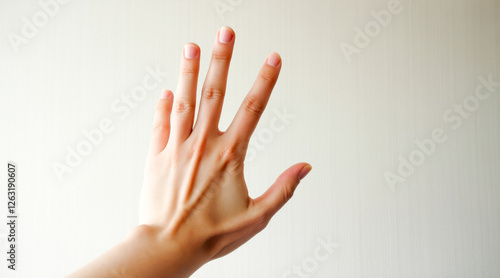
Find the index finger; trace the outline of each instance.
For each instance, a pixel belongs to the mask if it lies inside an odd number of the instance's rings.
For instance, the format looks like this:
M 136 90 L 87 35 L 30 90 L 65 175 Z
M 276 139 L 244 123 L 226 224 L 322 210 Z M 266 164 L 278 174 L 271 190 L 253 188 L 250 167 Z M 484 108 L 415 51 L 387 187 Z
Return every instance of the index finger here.
M 232 122 L 225 133 L 232 138 L 239 140 L 249 141 L 252 134 L 256 127 L 261 116 L 264 111 L 270 97 L 271 93 L 278 78 L 281 67 L 281 59 L 278 53 L 273 52 L 267 57 L 266 62 L 262 67 L 250 91 L 245 98 Z

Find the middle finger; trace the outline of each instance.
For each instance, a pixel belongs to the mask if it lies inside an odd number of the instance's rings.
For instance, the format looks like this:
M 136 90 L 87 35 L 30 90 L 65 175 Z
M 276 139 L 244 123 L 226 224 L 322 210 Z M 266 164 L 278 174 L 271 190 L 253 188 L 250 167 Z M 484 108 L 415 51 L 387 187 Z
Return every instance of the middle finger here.
M 218 128 L 219 121 L 226 89 L 226 84 L 230 62 L 232 55 L 235 38 L 234 31 L 229 27 L 222 27 L 217 34 L 209 68 L 202 90 L 200 104 L 200 108 L 195 126 L 201 128 L 203 133 L 209 132 Z

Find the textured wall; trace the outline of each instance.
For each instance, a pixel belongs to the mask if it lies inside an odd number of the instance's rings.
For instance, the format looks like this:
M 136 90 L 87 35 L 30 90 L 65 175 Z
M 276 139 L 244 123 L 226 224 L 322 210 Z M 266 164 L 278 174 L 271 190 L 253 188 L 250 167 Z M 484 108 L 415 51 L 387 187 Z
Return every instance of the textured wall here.
M 138 201 L 154 105 L 162 87 L 175 90 L 183 44 L 192 40 L 202 48 L 200 85 L 204 79 L 215 34 L 222 25 L 229 25 L 236 31 L 236 41 L 220 129 L 226 129 L 269 52 L 278 51 L 283 59 L 283 69 L 267 109 L 252 139 L 253 156 L 247 158 L 245 174 L 251 196 L 260 195 L 286 167 L 296 162 L 308 161 L 314 168 L 295 193 L 291 202 L 274 218 L 268 228 L 231 255 L 205 265 L 194 277 L 500 277 L 500 28 L 500 0 L 413 1 L 409 0 L 257 1 L 236 0 L 204 1 L 52 1 L 39 1 L 0 1 L 0 157 L 3 165 L 12 160 L 18 167 L 17 215 L 18 221 L 17 272 L 6 270 L 6 260 L 0 259 L 0 277 L 59 277 L 79 267 L 116 243 L 138 220 Z M 122 98 L 140 91 L 146 75 L 155 77 L 156 85 L 133 103 L 135 107 L 127 109 Z M 86 146 L 84 133 L 107 123 L 109 127 L 101 142 Z M 6 167 L 2 165 L 0 207 L 7 208 Z M 0 225 L 1 258 L 6 257 L 7 224 Z M 87 154 L 80 160 L 66 161 L 69 154 L 78 147 Z M 53 170 L 57 162 L 68 166 L 62 174 Z M 274 120 L 283 124 L 279 129 L 273 125 Z

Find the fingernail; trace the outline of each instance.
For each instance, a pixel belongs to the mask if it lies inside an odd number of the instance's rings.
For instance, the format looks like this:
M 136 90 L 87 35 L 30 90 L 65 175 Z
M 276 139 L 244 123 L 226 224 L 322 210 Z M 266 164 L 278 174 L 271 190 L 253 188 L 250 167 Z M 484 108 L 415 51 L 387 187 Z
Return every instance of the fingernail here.
M 279 55 L 278 54 L 273 52 L 273 53 L 270 54 L 267 59 L 267 64 L 271 66 L 275 67 L 279 65 L 281 60 Z
M 307 164 L 307 165 L 303 167 L 303 168 L 300 172 L 298 176 L 299 179 L 301 180 L 311 171 L 312 167 L 311 165 Z
M 184 55 L 186 59 L 192 59 L 197 57 L 198 56 L 198 52 L 197 47 L 194 46 L 190 44 L 188 44 L 184 46 Z
M 222 27 L 219 32 L 219 42 L 222 43 L 227 43 L 231 42 L 233 38 L 233 34 L 231 30 L 230 29 L 226 27 Z
M 166 98 L 170 97 L 171 92 L 168 90 L 163 90 L 161 94 L 160 99 L 168 99 Z

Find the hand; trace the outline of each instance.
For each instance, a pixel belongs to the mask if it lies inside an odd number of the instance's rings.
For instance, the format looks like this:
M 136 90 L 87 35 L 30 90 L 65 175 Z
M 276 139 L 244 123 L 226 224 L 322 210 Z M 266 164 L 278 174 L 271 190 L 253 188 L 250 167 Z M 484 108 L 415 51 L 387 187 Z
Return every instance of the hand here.
M 168 90 L 163 91 L 156 109 L 140 201 L 140 227 L 125 240 L 124 246 L 115 248 L 101 259 L 114 258 L 106 263 L 116 272 L 139 277 L 187 277 L 208 261 L 229 254 L 267 226 L 272 216 L 289 200 L 300 181 L 312 168 L 308 163 L 298 163 L 283 172 L 263 195 L 255 199 L 249 197 L 243 173 L 245 155 L 250 138 L 265 108 L 281 68 L 281 59 L 277 53 L 271 53 L 262 67 L 254 84 L 244 100 L 231 124 L 225 132 L 221 132 L 218 128 L 226 87 L 229 66 L 235 40 L 235 35 L 232 29 L 224 26 L 217 34 L 209 68 L 203 87 L 198 116 L 193 128 L 200 55 L 200 48 L 191 42 L 184 47 L 180 74 L 175 96 Z M 135 259 L 135 253 L 140 253 L 141 257 Z
M 256 81 L 247 95 L 227 131 L 221 132 L 218 128 L 226 87 L 227 76 L 235 39 L 233 30 L 224 26 L 217 34 L 209 68 L 202 90 L 199 112 L 193 129 L 200 56 L 200 48 L 191 42 L 184 47 L 178 84 L 175 96 L 168 90 L 164 91 L 156 110 L 140 206 L 140 223 L 160 228 L 165 235 L 187 239 L 195 246 L 206 261 L 226 255 L 244 243 L 264 228 L 273 216 L 291 197 L 300 180 L 309 172 L 311 166 L 305 163 L 296 164 L 281 174 L 274 184 L 259 198 L 253 199 L 249 197 L 243 173 L 245 155 L 250 138 L 265 108 L 280 71 L 282 62 L 278 53 L 271 53 L 262 67 Z

